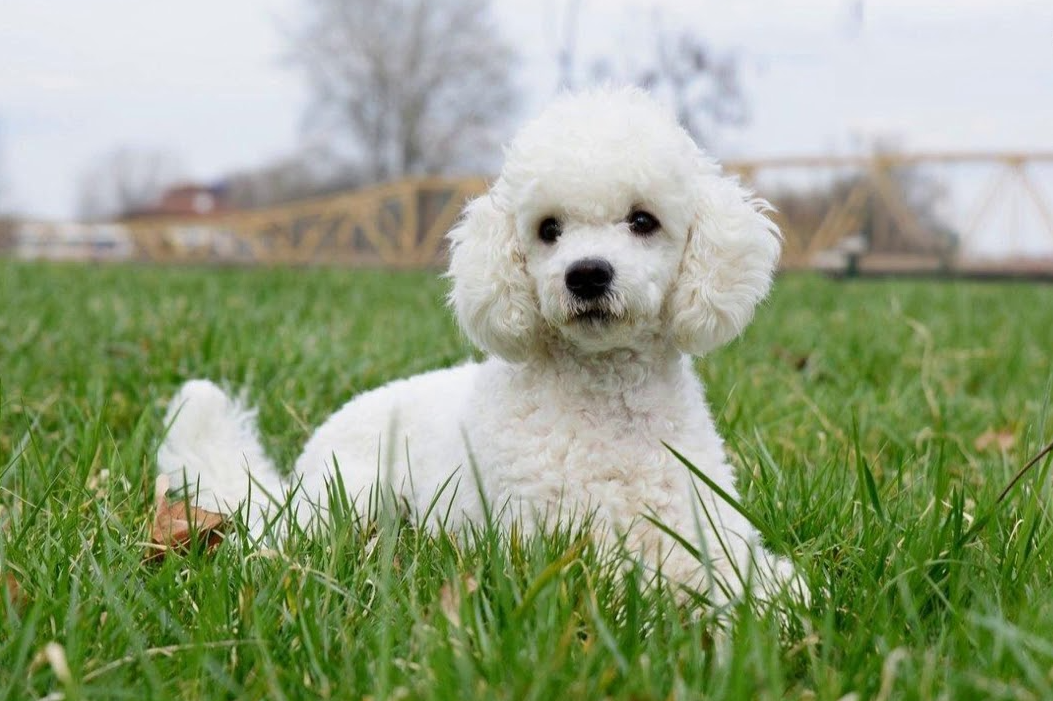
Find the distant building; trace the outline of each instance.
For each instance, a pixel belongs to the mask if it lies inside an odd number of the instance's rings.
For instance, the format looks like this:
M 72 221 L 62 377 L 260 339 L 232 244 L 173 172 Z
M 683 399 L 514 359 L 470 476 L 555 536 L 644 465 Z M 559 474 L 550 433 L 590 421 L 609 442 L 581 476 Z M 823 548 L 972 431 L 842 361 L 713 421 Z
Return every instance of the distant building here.
M 206 185 L 189 183 L 170 187 L 164 191 L 158 202 L 151 206 L 127 213 L 123 218 L 130 219 L 152 217 L 164 217 L 187 218 L 215 215 L 237 209 L 230 200 L 228 188 L 224 185 Z
M 125 226 L 118 224 L 101 224 L 22 222 L 15 226 L 13 252 L 17 258 L 32 260 L 101 261 L 117 261 L 130 259 L 134 253 L 134 244 Z
M 0 255 L 10 252 L 14 249 L 17 241 L 17 237 L 16 233 L 17 223 L 16 219 L 0 216 Z

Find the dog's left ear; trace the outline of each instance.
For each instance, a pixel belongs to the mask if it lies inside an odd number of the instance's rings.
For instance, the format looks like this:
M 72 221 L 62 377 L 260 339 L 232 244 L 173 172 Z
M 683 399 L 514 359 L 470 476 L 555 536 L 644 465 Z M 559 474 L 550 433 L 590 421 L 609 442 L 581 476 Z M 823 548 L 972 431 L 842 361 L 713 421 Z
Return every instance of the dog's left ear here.
M 719 174 L 713 166 L 703 162 L 699 169 L 703 171 L 696 179 L 695 214 L 682 260 L 680 271 L 669 298 L 671 327 L 675 342 L 682 351 L 694 355 L 701 355 L 734 339 L 751 321 L 755 307 L 768 293 L 780 252 L 781 236 L 777 227 L 765 214 L 771 209 L 764 200 L 756 198 L 733 178 Z

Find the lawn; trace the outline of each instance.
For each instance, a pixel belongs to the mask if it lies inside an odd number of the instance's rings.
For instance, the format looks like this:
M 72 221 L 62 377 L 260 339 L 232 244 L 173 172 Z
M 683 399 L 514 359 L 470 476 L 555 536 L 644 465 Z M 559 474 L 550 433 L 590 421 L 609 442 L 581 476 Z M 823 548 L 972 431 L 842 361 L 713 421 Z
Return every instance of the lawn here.
M 748 601 L 723 617 L 642 580 L 642 574 L 568 531 L 527 539 L 484 526 L 466 535 L 433 535 L 389 516 L 358 529 L 340 512 L 331 532 L 289 541 L 281 551 L 256 551 L 242 539 L 157 562 L 142 561 L 151 523 L 153 464 L 166 398 L 186 379 L 207 375 L 245 388 L 258 406 L 269 452 L 289 464 L 314 426 L 351 395 L 404 375 L 459 362 L 472 353 L 443 307 L 444 282 L 432 274 L 331 270 L 207 270 L 0 263 L 0 698 L 437 698 L 566 699 L 767 698 L 1053 698 L 1053 532 L 1047 460 L 1041 462 L 997 504 L 998 496 L 1020 467 L 1053 437 L 1053 286 L 909 281 L 832 281 L 804 275 L 784 276 L 744 338 L 697 364 L 739 475 L 744 505 L 780 537 L 774 548 L 796 559 L 812 590 L 808 607 L 785 600 L 774 611 Z

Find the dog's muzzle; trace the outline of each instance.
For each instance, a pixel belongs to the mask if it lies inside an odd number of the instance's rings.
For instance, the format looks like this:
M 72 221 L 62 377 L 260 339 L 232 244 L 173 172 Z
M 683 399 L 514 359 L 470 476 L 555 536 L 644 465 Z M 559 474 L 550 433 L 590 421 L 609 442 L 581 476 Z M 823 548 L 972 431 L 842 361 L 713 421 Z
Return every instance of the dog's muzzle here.
M 568 269 L 565 275 L 565 285 L 574 297 L 584 301 L 591 300 L 601 297 L 609 291 L 614 277 L 614 270 L 610 263 L 605 260 L 596 258 L 587 258 L 575 262 Z

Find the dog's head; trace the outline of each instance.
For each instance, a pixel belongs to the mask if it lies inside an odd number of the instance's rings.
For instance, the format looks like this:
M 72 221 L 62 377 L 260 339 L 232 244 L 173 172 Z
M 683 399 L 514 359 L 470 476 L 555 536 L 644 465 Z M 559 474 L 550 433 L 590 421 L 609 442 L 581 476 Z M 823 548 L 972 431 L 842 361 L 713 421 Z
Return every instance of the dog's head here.
M 505 167 L 489 192 L 469 203 L 459 224 L 450 233 L 452 252 L 450 272 L 454 282 L 450 298 L 464 332 L 481 348 L 511 361 L 523 360 L 556 338 L 585 353 L 636 347 L 664 338 L 685 352 L 700 355 L 736 337 L 750 321 L 755 305 L 767 295 L 780 248 L 778 230 L 765 215 L 766 203 L 755 199 L 707 158 L 669 112 L 642 91 L 627 88 L 597 90 L 561 98 L 519 133 L 507 150 Z

